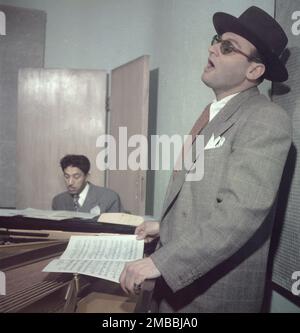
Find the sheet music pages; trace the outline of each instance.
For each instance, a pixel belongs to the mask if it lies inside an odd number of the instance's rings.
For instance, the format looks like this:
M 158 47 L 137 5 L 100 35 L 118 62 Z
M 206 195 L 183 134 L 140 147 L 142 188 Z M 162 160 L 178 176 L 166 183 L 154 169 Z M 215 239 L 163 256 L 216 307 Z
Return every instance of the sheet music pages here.
M 27 208 L 22 210 L 6 209 L 0 209 L 0 216 L 15 216 L 22 215 L 20 216 L 35 218 L 53 220 L 61 220 L 74 218 L 87 219 L 91 219 L 97 216 L 98 214 L 71 211 L 57 210 L 43 210 L 31 208 Z
M 71 236 L 67 249 L 59 259 L 55 259 L 48 264 L 43 270 L 45 272 L 55 272 L 78 273 L 92 276 L 116 282 L 118 283 L 120 275 L 126 262 L 143 258 L 144 246 L 144 240 L 136 240 L 136 235 L 115 235 L 113 236 Z
M 87 213 L 81 212 L 70 211 L 58 210 L 44 210 L 29 208 L 27 208 L 22 211 L 22 215 L 26 217 L 54 220 L 61 220 L 75 218 L 87 219 L 91 219 L 98 215 L 96 214 Z
M 144 220 L 142 216 L 134 215 L 123 213 L 103 213 L 98 217 L 98 222 L 118 224 L 123 225 L 139 226 Z
M 7 217 L 11 216 L 15 216 L 22 215 L 23 210 L 9 209 L 0 209 L 0 216 Z

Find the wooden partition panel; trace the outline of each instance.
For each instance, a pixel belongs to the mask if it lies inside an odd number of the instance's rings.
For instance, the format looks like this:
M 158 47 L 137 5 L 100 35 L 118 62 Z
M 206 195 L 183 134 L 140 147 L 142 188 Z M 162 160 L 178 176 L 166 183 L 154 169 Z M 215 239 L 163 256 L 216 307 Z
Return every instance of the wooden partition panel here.
M 97 137 L 105 133 L 106 115 L 105 105 L 106 101 L 106 72 L 99 70 L 84 70 L 24 69 L 19 72 L 18 114 L 17 135 L 17 208 L 32 207 L 42 209 L 50 209 L 52 199 L 54 195 L 65 190 L 64 180 L 59 165 L 59 160 L 66 154 L 84 154 L 91 160 L 91 182 L 100 185 L 104 185 L 104 173 L 96 168 L 96 156 L 98 152 L 96 146 Z
M 112 71 L 111 80 L 111 101 L 110 124 L 110 133 L 119 143 L 119 127 L 127 127 L 127 142 L 123 143 L 127 145 L 129 139 L 132 135 L 141 134 L 147 137 L 148 123 L 149 76 L 149 56 L 143 56 L 137 59 L 117 68 Z M 107 183 L 108 187 L 118 192 L 120 196 L 125 209 L 134 214 L 145 215 L 146 170 L 132 170 L 128 169 L 124 170 L 108 171 L 107 176 Z M 128 148 L 127 155 L 137 148 Z M 117 154 L 122 148 L 117 143 Z
M 5 14 L 6 36 L 0 35 L 0 207 L 15 207 L 16 203 L 16 135 L 17 127 L 16 123 L 17 115 L 18 71 L 20 68 L 35 67 L 39 68 L 44 66 L 44 53 L 45 41 L 46 19 L 46 13 L 41 11 L 14 7 L 10 6 L 0 5 L 0 11 Z

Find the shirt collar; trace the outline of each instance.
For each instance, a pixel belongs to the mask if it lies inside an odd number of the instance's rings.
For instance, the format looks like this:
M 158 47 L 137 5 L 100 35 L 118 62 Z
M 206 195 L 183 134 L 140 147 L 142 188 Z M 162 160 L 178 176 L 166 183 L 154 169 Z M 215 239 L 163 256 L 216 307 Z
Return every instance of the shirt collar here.
M 231 95 L 230 95 L 218 101 L 215 98 L 213 101 L 210 107 L 210 112 L 209 121 L 211 121 L 219 112 L 232 98 L 239 94 L 240 93 L 236 93 Z

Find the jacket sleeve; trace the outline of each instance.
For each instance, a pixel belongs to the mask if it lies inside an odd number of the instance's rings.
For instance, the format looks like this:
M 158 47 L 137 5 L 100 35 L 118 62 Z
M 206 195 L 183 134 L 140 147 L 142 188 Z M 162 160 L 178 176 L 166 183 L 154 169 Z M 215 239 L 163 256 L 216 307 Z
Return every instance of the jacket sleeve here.
M 57 201 L 55 196 L 52 201 L 52 210 L 58 210 L 57 205 Z
M 123 211 L 120 198 L 118 194 L 116 193 L 114 193 L 113 198 L 109 206 L 106 210 L 106 212 L 121 212 Z
M 254 234 L 262 224 L 269 212 L 274 202 L 278 189 L 287 155 L 291 142 L 291 123 L 289 117 L 277 106 L 253 113 L 237 132 L 227 162 L 227 168 L 220 184 L 214 206 L 209 219 L 189 226 L 180 236 L 180 240 L 175 239 L 165 244 L 150 256 L 169 286 L 174 292 L 183 288 L 202 276 L 237 252 Z M 177 245 L 180 241 L 180 249 Z

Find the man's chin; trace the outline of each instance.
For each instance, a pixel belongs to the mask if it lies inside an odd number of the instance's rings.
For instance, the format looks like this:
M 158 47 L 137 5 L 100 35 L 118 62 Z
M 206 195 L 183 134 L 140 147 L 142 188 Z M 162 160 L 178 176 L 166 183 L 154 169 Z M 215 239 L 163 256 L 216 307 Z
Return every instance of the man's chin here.
M 210 88 L 212 88 L 211 82 L 210 81 L 206 75 L 206 73 L 203 73 L 201 77 L 202 82 L 207 86 Z
M 73 195 L 77 194 L 77 191 L 75 190 L 70 190 L 68 189 L 69 194 Z

